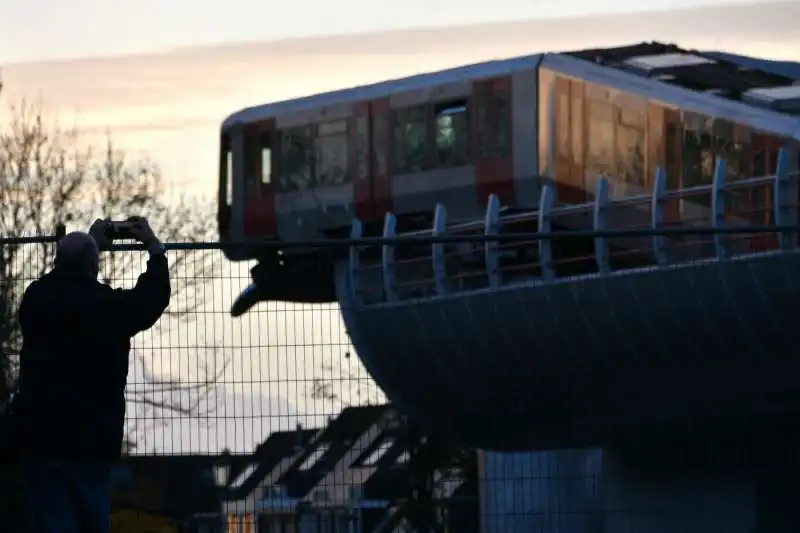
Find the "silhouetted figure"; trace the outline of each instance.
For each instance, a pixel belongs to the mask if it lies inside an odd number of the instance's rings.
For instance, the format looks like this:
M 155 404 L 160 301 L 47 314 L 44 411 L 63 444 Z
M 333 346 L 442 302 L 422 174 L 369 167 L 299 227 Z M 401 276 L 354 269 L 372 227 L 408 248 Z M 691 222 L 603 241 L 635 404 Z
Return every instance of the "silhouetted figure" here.
M 133 236 L 146 246 L 150 256 L 146 270 L 131 290 L 114 289 L 98 281 L 99 255 L 96 239 L 103 230 L 103 221 L 96 221 L 89 233 L 72 232 L 60 240 L 53 270 L 31 284 L 24 294 L 18 313 L 23 337 L 18 388 L 12 404 L 13 417 L 19 429 L 19 448 L 22 454 L 24 479 L 36 533 L 107 533 L 109 529 L 110 501 L 110 464 L 121 454 L 125 408 L 124 391 L 128 375 L 130 338 L 154 325 L 168 305 L 171 293 L 167 260 L 162 246 L 144 219 L 139 219 Z

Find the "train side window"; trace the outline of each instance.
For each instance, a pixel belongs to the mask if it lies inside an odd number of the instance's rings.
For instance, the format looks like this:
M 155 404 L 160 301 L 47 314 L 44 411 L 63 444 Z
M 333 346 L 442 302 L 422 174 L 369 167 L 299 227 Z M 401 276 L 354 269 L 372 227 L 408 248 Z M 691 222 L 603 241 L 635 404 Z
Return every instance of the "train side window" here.
M 438 163 L 442 166 L 454 166 L 463 165 L 468 162 L 469 131 L 466 101 L 461 100 L 453 102 L 435 105 L 436 150 Z
M 225 152 L 225 170 L 224 170 L 226 178 L 226 202 L 228 206 L 231 206 L 233 202 L 233 156 L 232 152 L 229 147 Z
M 278 188 L 280 192 L 289 192 L 313 188 L 313 139 L 306 127 L 283 130 L 280 146 Z
M 218 194 L 220 203 L 224 202 L 226 206 L 231 206 L 233 199 L 233 157 L 231 143 L 229 136 L 227 134 L 222 136 L 220 147 L 219 188 Z
M 428 142 L 428 131 L 426 117 L 426 106 L 415 106 L 396 110 L 394 124 L 394 171 L 399 172 L 413 172 L 423 170 L 426 163 Z
M 272 183 L 272 154 L 271 137 L 269 133 L 264 132 L 261 136 L 261 144 L 260 148 L 261 154 L 261 183 L 265 185 Z
M 628 182 L 642 186 L 645 186 L 645 139 L 646 117 L 635 110 L 627 108 L 623 106 L 620 110 L 616 133 L 616 137 L 618 172 L 618 177 Z
M 587 120 L 588 124 L 586 164 L 587 170 L 595 175 L 591 178 L 601 175 L 614 176 L 615 170 L 615 155 L 616 151 L 614 133 L 614 107 L 608 103 L 588 98 L 587 105 Z
M 315 168 L 315 182 L 317 186 L 341 185 L 347 181 L 348 171 L 349 149 L 347 120 L 338 121 L 320 124 L 318 128 L 318 134 L 315 140 L 316 163 Z

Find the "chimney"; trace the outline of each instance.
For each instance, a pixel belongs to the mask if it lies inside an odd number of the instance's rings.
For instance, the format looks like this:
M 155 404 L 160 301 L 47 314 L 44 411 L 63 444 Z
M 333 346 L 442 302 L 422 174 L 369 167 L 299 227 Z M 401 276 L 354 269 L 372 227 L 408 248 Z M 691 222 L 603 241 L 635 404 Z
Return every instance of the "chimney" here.
M 303 432 L 303 428 L 302 424 L 298 422 L 296 425 L 295 442 L 293 448 L 294 453 L 299 453 L 305 447 L 304 445 Z

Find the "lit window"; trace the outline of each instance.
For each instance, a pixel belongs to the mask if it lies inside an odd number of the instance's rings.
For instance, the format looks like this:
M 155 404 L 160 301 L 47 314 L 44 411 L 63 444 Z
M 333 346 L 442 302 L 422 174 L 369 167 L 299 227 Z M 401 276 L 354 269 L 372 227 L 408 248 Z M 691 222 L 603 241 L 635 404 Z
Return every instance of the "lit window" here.
M 402 109 L 397 109 L 395 116 L 394 132 L 395 160 L 395 170 L 402 172 L 412 172 L 422 170 L 425 166 L 427 151 L 427 139 L 426 110 L 424 106 L 419 106 Z
M 298 468 L 299 470 L 304 471 L 310 470 L 319 459 L 328 451 L 329 445 L 327 444 L 323 444 L 318 446 L 315 450 L 308 455 Z
M 375 466 L 392 447 L 394 444 L 394 439 L 384 439 L 381 443 L 372 450 L 361 462 L 361 466 Z
M 449 166 L 462 165 L 467 163 L 469 141 L 468 140 L 468 120 L 466 103 L 462 101 L 436 106 L 436 143 L 438 163 L 443 166 Z
M 241 487 L 250 476 L 254 473 L 258 466 L 258 463 L 251 463 L 230 483 L 229 488 L 234 489 Z
M 268 133 L 263 133 L 261 139 L 261 184 L 268 184 L 272 182 L 272 159 L 271 138 Z
M 315 173 L 315 186 L 341 185 L 347 180 L 349 152 L 347 122 L 343 121 L 319 124 L 317 137 L 315 141 L 316 158 Z
M 226 202 L 228 206 L 232 205 L 233 201 L 233 155 L 230 149 L 225 151 L 225 173 L 227 185 L 226 186 Z

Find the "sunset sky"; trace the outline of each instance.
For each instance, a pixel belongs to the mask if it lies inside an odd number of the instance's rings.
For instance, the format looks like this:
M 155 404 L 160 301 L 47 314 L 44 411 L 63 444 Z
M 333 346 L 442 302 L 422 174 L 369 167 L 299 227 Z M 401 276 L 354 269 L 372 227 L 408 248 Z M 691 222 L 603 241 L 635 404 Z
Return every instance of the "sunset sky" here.
M 205 195 L 215 194 L 219 126 L 225 116 L 242 107 L 490 59 L 539 52 L 626 44 L 647 40 L 674 42 L 685 47 L 720 50 L 779 59 L 800 59 L 800 2 L 712 2 L 700 0 L 607 0 L 603 3 L 514 0 L 477 1 L 413 0 L 383 3 L 366 0 L 352 0 L 275 3 L 240 0 L 216 2 L 181 0 L 119 0 L 111 3 L 95 0 L 0 2 L 0 65 L 5 86 L 0 107 L 26 98 L 41 101 L 51 116 L 69 124 L 77 124 L 91 141 L 101 141 L 108 132 L 130 155 L 148 157 L 160 164 L 170 184 Z M 228 406 L 221 413 L 252 418 L 222 421 L 213 438 L 195 423 L 150 434 L 164 452 L 230 447 L 247 450 L 268 431 L 261 426 L 266 417 L 286 428 L 294 426 L 294 414 L 335 412 L 334 407 L 302 401 L 304 381 L 320 375 L 321 361 L 341 357 L 349 345 L 334 307 L 312 309 L 280 304 L 260 305 L 261 313 L 234 322 L 226 313 L 232 298 L 248 281 L 247 265 L 236 265 L 236 278 L 211 289 L 215 325 L 205 327 L 205 338 L 233 354 L 226 385 Z M 198 353 L 176 348 L 162 365 L 189 368 Z M 185 345 L 196 338 L 163 337 L 152 342 L 141 339 L 136 348 L 152 356 L 151 344 Z M 244 436 L 235 436 L 231 424 L 243 425 Z

